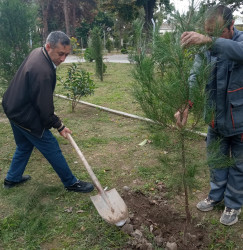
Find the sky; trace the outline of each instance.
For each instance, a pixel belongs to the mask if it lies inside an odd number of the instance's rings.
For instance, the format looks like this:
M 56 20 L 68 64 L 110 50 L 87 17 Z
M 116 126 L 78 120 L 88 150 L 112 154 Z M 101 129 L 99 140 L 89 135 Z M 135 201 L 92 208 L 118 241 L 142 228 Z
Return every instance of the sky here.
M 174 3 L 176 10 L 177 10 L 181 13 L 183 13 L 187 11 L 189 6 L 189 3 L 192 1 L 184 0 L 171 0 L 171 3 Z M 194 3 L 195 1 L 195 6 L 199 5 L 197 4 L 200 3 L 200 0 L 195 0 Z M 236 15 L 240 15 L 240 13 L 239 12 L 235 12 L 232 14 Z M 241 9 L 243 12 L 243 3 Z

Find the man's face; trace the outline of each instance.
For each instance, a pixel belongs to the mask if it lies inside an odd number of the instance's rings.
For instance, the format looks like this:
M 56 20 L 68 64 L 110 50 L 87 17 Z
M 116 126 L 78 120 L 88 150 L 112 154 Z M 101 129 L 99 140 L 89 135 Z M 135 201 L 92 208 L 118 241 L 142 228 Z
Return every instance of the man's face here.
M 64 46 L 60 43 L 59 43 L 53 48 L 51 48 L 50 44 L 47 43 L 45 47 L 53 63 L 57 66 L 61 64 L 61 63 L 65 61 L 66 57 L 67 57 L 71 50 L 71 46 L 69 45 Z
M 206 33 L 210 36 L 215 36 L 227 39 L 232 39 L 234 32 L 233 28 L 234 24 L 234 22 L 233 20 L 229 28 L 228 27 L 224 27 L 224 22 L 222 18 L 223 17 L 218 17 L 216 20 L 214 19 L 207 20 L 205 23 L 205 29 Z

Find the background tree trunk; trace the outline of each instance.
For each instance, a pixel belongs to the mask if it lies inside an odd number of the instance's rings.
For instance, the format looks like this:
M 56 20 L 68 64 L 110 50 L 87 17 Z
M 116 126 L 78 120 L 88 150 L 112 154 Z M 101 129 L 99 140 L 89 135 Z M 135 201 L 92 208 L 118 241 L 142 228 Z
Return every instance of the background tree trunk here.
M 41 7 L 42 13 L 42 18 L 43 28 L 42 33 L 43 43 L 44 43 L 49 33 L 48 26 L 48 14 L 49 4 L 49 0 L 44 0 L 46 1 L 40 0 L 39 1 Z
M 70 21 L 69 17 L 68 4 L 68 0 L 64 0 L 63 5 L 64 14 L 65 18 L 65 23 L 66 33 L 69 37 L 71 35 L 70 32 Z
M 148 28 L 152 25 L 152 21 L 151 20 L 153 17 L 154 10 L 156 2 L 155 0 L 147 0 L 149 1 L 145 2 L 143 6 L 145 11 L 145 21 L 146 29 L 150 29 Z

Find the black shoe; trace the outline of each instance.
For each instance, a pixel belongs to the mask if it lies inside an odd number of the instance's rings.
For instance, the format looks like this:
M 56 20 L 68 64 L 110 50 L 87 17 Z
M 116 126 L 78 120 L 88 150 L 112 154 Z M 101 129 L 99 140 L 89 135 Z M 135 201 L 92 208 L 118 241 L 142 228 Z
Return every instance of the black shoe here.
M 27 175 L 26 175 L 22 176 L 22 177 L 21 181 L 18 182 L 8 181 L 5 177 L 4 182 L 4 188 L 8 189 L 20 184 L 21 184 L 31 179 L 31 176 Z
M 66 187 L 65 186 L 66 190 L 70 191 L 79 192 L 87 193 L 93 191 L 94 187 L 93 184 L 86 182 L 78 180 L 78 181 L 73 184 L 73 185 Z

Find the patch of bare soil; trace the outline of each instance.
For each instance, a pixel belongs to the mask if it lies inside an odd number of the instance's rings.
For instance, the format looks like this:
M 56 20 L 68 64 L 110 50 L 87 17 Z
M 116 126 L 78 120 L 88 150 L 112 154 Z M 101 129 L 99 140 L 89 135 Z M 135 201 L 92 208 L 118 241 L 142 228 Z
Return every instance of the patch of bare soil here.
M 127 245 L 127 249 L 151 249 L 160 248 L 184 250 L 206 249 L 208 244 L 208 238 L 206 230 L 197 226 L 197 222 L 193 221 L 188 225 L 186 234 L 186 242 L 184 238 L 184 234 L 186 219 L 173 208 L 169 204 L 165 197 L 159 196 L 158 195 L 154 197 L 148 196 L 140 192 L 133 192 L 129 191 L 123 194 L 123 198 L 129 209 L 130 215 L 129 219 L 121 230 L 130 235 L 131 237 Z

